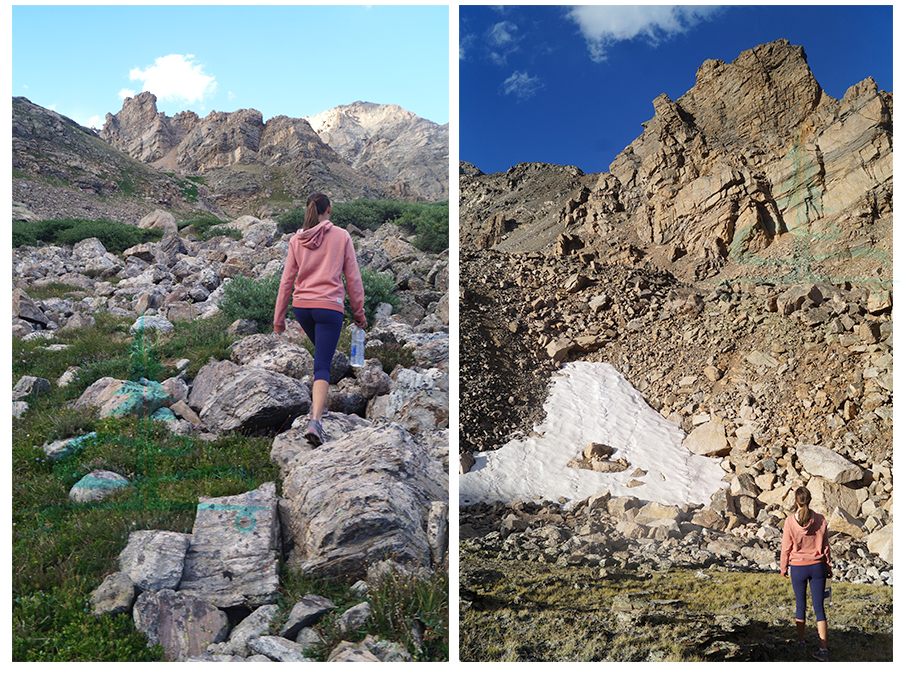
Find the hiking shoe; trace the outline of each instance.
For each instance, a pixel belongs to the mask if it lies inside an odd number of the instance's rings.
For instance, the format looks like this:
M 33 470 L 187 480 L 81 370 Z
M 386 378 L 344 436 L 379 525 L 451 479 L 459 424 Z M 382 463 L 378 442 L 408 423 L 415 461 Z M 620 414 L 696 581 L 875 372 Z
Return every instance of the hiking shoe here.
M 310 417 L 305 436 L 307 440 L 313 447 L 317 447 L 323 444 L 326 440 L 322 425 L 320 421 Z
M 816 660 L 824 662 L 828 662 L 829 660 L 828 649 L 819 649 L 814 656 Z
M 796 645 L 796 648 L 798 652 L 805 652 L 806 650 L 806 642 L 804 641 L 798 641 Z

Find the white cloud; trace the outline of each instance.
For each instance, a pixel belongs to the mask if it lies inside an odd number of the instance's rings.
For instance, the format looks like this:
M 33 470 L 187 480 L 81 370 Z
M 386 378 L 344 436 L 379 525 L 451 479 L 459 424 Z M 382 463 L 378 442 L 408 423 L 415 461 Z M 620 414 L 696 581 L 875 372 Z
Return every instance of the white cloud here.
M 503 82 L 502 92 L 507 95 L 515 95 L 517 99 L 522 100 L 528 99 L 545 86 L 538 77 L 530 77 L 527 72 L 521 72 L 517 71 Z
M 135 91 L 127 88 L 123 88 L 118 94 L 119 99 L 133 98 L 135 95 Z
M 494 25 L 487 34 L 492 43 L 498 46 L 502 46 L 515 41 L 513 34 L 517 29 L 516 25 L 508 21 L 504 21 Z
M 95 115 L 88 118 L 87 124 L 83 125 L 89 128 L 96 129 L 100 129 L 105 121 L 105 117 L 101 118 L 100 116 Z
M 203 72 L 203 66 L 194 62 L 194 55 L 171 54 L 156 59 L 153 65 L 143 70 L 136 68 L 131 70 L 129 76 L 131 80 L 143 81 L 143 91 L 148 91 L 156 95 L 158 99 L 194 104 L 202 101 L 214 94 L 217 88 L 216 78 Z
M 233 92 L 229 91 L 227 96 L 229 100 L 233 100 L 236 98 L 236 94 Z
M 651 5 L 647 6 L 625 5 L 614 6 L 600 5 L 574 6 L 565 16 L 576 24 L 587 42 L 592 60 L 600 62 L 607 58 L 608 49 L 616 42 L 640 38 L 655 46 L 672 35 L 686 32 L 700 22 L 709 18 L 720 9 L 716 6 L 671 6 Z

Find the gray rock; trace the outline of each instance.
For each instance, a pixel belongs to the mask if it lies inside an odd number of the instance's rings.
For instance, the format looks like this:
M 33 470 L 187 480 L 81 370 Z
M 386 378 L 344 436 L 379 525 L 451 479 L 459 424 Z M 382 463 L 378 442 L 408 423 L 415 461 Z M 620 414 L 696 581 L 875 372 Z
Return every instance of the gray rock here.
M 28 396 L 50 392 L 51 388 L 50 382 L 46 379 L 33 376 L 22 376 L 13 388 L 12 397 L 13 401 L 19 400 Z
M 217 380 L 201 386 L 211 388 L 199 414 L 207 429 L 224 432 L 238 430 L 249 432 L 268 427 L 281 428 L 288 421 L 309 410 L 311 399 L 309 388 L 294 378 L 260 368 L 240 367 L 233 370 L 230 378 L 226 380 Z M 205 381 L 208 374 L 201 371 L 196 380 Z M 188 402 L 196 409 L 193 391 Z
M 273 661 L 280 662 L 313 662 L 313 659 L 304 657 L 302 653 L 303 647 L 296 643 L 280 636 L 267 636 L 255 637 L 248 642 L 248 647 L 252 650 L 267 657 Z
M 371 615 L 371 608 L 369 602 L 365 601 L 350 608 L 340 615 L 337 625 L 341 633 L 347 633 L 355 631 L 361 627 L 367 622 Z
M 98 588 L 93 591 L 90 598 L 93 615 L 130 613 L 134 604 L 135 594 L 135 585 L 129 576 L 123 572 L 117 572 L 107 576 Z
M 863 478 L 863 470 L 858 466 L 837 453 L 825 447 L 811 444 L 802 444 L 797 447 L 797 456 L 804 469 L 812 475 L 819 476 L 835 483 L 848 483 Z
M 139 383 L 104 377 L 90 385 L 75 402 L 74 407 L 96 407 L 101 417 L 140 414 L 148 416 L 158 409 L 171 403 L 171 396 L 156 382 L 144 380 Z
M 357 643 L 342 641 L 329 655 L 328 662 L 410 662 L 414 659 L 403 647 L 396 643 L 380 640 L 368 634 L 365 639 Z
M 274 483 L 269 482 L 243 495 L 214 498 L 201 498 L 191 536 L 191 543 L 185 558 L 180 591 L 192 594 L 220 607 L 243 605 L 255 606 L 272 603 L 276 598 L 279 581 L 278 572 L 278 514 Z
M 130 533 L 127 545 L 119 555 L 119 567 L 134 583 L 142 591 L 158 591 L 164 589 L 177 589 L 181 580 L 185 557 L 190 543 L 190 538 L 187 534 L 165 531 L 143 530 Z
M 158 592 L 144 592 L 138 598 L 134 606 L 133 617 L 136 629 L 147 636 L 148 645 L 162 645 L 167 659 L 171 661 L 184 661 L 191 657 L 196 657 L 204 653 L 210 644 L 221 642 L 227 638 L 229 625 L 226 613 L 192 594 L 169 590 L 162 590 Z
M 293 641 L 301 630 L 314 624 L 327 612 L 336 606 L 328 599 L 313 593 L 305 596 L 295 604 L 279 635 Z
M 446 500 L 449 479 L 441 464 L 427 453 L 410 434 L 395 423 L 340 437 L 314 450 L 299 444 L 284 480 L 281 507 L 287 539 L 293 542 L 288 564 L 313 577 L 349 576 L 364 571 L 370 561 L 382 557 L 429 566 L 432 556 L 425 525 L 432 501 Z M 290 431 L 285 443 L 296 437 L 296 431 Z
M 77 482 L 69 491 L 69 500 L 75 503 L 85 503 L 95 501 L 100 501 L 131 486 L 130 482 L 124 477 L 114 472 L 103 470 L 93 470 Z
M 685 439 L 681 444 L 695 454 L 707 456 L 720 456 L 727 455 L 730 449 L 730 445 L 725 435 L 724 424 L 710 421 L 695 428 Z
M 26 292 L 19 288 L 14 288 L 12 295 L 12 316 L 20 318 L 32 324 L 37 324 L 42 328 L 46 327 L 50 322 L 49 318 L 39 309 L 32 299 L 28 296 Z
M 259 607 L 237 625 L 232 631 L 227 642 L 210 646 L 209 651 L 215 654 L 228 655 L 234 655 L 247 658 L 251 652 L 249 644 L 252 640 L 268 633 L 271 624 L 278 611 L 278 605 L 268 604 Z
M 367 410 L 367 419 L 383 418 L 397 423 L 413 433 L 436 427 L 447 427 L 449 423 L 449 379 L 445 373 L 437 369 L 430 369 L 422 373 L 409 369 L 401 368 L 397 373 L 395 382 L 389 394 L 372 399 Z
M 174 331 L 174 324 L 163 316 L 157 315 L 149 316 L 145 315 L 138 318 L 130 328 L 130 333 L 134 334 L 140 331 L 149 330 L 156 330 L 162 333 L 170 333 Z

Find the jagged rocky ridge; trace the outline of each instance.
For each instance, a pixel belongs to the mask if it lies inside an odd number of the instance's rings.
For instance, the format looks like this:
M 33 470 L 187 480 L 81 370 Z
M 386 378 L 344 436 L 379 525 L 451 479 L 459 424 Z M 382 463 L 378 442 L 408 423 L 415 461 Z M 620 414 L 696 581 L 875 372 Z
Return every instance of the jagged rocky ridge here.
M 232 203 L 244 194 L 286 192 L 298 200 L 315 190 L 325 191 L 337 201 L 359 198 L 447 199 L 448 131 L 395 106 L 357 103 L 305 119 L 278 116 L 264 121 L 261 113 L 250 108 L 228 113 L 214 111 L 202 119 L 190 110 L 169 117 L 157 110 L 155 96 L 147 91 L 125 100 L 121 112 L 108 115 L 99 136 L 121 151 L 160 170 L 186 175 L 201 175 L 212 190 Z
M 709 59 L 698 68 L 696 85 L 675 102 L 663 93 L 654 101 L 655 117 L 644 124 L 645 132 L 615 158 L 608 173 L 585 175 L 577 167 L 522 163 L 501 174 L 486 175 L 465 162 L 460 169 L 460 227 L 462 245 L 509 251 L 549 251 L 559 244 L 567 250 L 604 251 L 612 244 L 627 243 L 640 249 L 643 255 L 686 281 L 742 277 L 800 279 L 815 261 L 818 276 L 888 281 L 890 277 L 892 205 L 892 93 L 880 91 L 870 77 L 849 89 L 840 101 L 825 95 L 808 68 L 803 48 L 781 40 L 745 51 L 731 64 Z
M 656 116 L 605 173 L 588 176 L 575 167 L 525 163 L 489 177 L 464 161 L 460 166 L 460 471 L 468 471 L 474 454 L 488 452 L 541 419 L 548 375 L 564 360 L 608 361 L 623 373 L 657 411 L 681 424 L 693 451 L 720 456 L 730 488 L 711 505 L 679 506 L 681 516 L 652 533 L 634 528 L 636 511 L 611 520 L 606 537 L 623 540 L 621 547 L 569 545 L 580 554 L 602 557 L 617 549 L 651 553 L 661 546 L 677 562 L 709 557 L 715 542 L 754 535 L 765 569 L 779 543 L 765 527 L 779 528 L 795 484 L 807 483 L 814 492 L 814 508 L 825 514 L 837 536 L 841 578 L 892 584 L 892 477 L 892 296 L 890 291 L 892 198 L 892 96 L 865 79 L 838 101 L 825 96 L 809 72 L 802 49 L 779 41 L 744 52 L 731 65 L 709 60 L 699 69 L 697 86 L 675 102 L 664 95 L 655 100 Z M 604 508 L 601 500 L 591 511 L 578 508 L 536 523 L 521 517 L 542 507 L 475 506 L 462 509 L 461 535 L 492 554 L 534 557 L 549 550 L 535 528 L 547 524 L 565 524 L 563 542 L 590 528 Z M 827 474 L 805 452 L 808 447 L 855 465 L 854 478 Z M 716 564 L 757 566 L 737 549 Z M 716 525 L 693 520 L 703 509 L 717 514 Z M 550 514 L 560 496 L 544 496 Z M 557 541 L 547 560 L 564 554 Z
M 211 439 L 229 431 L 274 435 L 270 457 L 282 474 L 282 495 L 269 483 L 241 496 L 200 497 L 192 534 L 146 531 L 132 534 L 116 575 L 104 582 L 94 597 L 95 612 L 128 612 L 151 642 L 163 644 L 168 659 L 256 660 L 298 661 L 312 637 L 310 627 L 298 644 L 298 622 L 277 629 L 274 611 L 279 583 L 279 559 L 308 576 L 376 581 L 384 572 L 375 565 L 388 558 L 401 567 L 426 575 L 446 565 L 448 505 L 449 275 L 447 258 L 423 253 L 411 246 L 395 226 L 386 225 L 356 243 L 360 265 L 392 273 L 404 309 L 396 313 L 384 304 L 368 334 L 369 346 L 393 342 L 412 351 L 416 365 L 385 373 L 376 359 L 355 370 L 346 355 L 336 352 L 324 426 L 330 442 L 313 450 L 303 436 L 312 379 L 312 356 L 300 345 L 301 333 L 292 322 L 284 334 L 259 334 L 248 321 L 235 321 L 230 359 L 206 364 L 190 379 L 183 359 L 176 376 L 161 383 L 134 383 L 107 378 L 89 384 L 71 405 L 94 407 L 100 415 L 145 415 L 164 421 L 173 433 Z M 137 246 L 116 257 L 93 238 L 69 247 L 21 247 L 13 252 L 13 334 L 25 339 L 50 338 L 50 349 L 66 350 L 66 331 L 93 322 L 93 314 L 102 310 L 130 322 L 132 331 L 172 332 L 174 321 L 213 316 L 232 277 L 280 275 L 288 244 L 276 223 L 245 216 L 229 225 L 243 233 L 238 241 L 224 236 L 204 243 L 179 236 L 173 216 L 157 210 L 141 222 L 167 232 L 161 243 Z M 70 492 L 70 501 L 99 501 L 128 485 L 127 478 L 97 469 L 81 479 Z M 404 650 L 379 644 L 374 637 L 360 645 L 344 646 L 330 658 L 337 660 L 411 659 Z M 13 416 L 29 415 L 23 399 L 80 377 L 74 365 L 55 384 L 26 375 L 13 390 Z M 84 290 L 73 297 L 32 300 L 26 290 L 60 281 Z M 44 445 L 48 462 L 91 445 L 90 435 Z M 357 614 L 345 621 L 361 625 L 366 615 L 364 584 Z
M 20 97 L 13 97 L 12 188 L 14 221 L 73 217 L 94 219 L 105 218 L 135 225 L 154 208 L 164 208 L 181 220 L 207 212 L 226 220 L 248 213 L 265 218 L 302 204 L 310 192 L 321 189 L 337 201 L 387 197 L 408 200 L 448 199 L 448 125 L 438 126 L 394 106 L 359 103 L 323 113 L 322 118 L 339 151 L 328 145 L 306 120 L 279 116 L 264 122 L 259 111 L 213 112 L 203 119 L 188 111 L 169 117 L 157 111 L 155 96 L 146 92 L 126 100 L 120 113 L 109 115 L 101 133 L 84 128 L 73 121 Z

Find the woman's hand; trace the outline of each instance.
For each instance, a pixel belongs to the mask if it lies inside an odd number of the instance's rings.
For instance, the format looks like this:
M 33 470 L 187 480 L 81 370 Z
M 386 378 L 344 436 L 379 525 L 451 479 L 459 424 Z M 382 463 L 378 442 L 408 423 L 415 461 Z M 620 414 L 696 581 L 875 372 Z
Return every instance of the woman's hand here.
M 273 332 L 276 333 L 280 333 L 284 332 L 285 328 L 284 326 L 280 327 L 276 326 L 273 326 Z
M 367 321 L 365 318 L 360 321 L 355 321 L 356 326 L 361 329 L 366 329 L 367 327 Z

